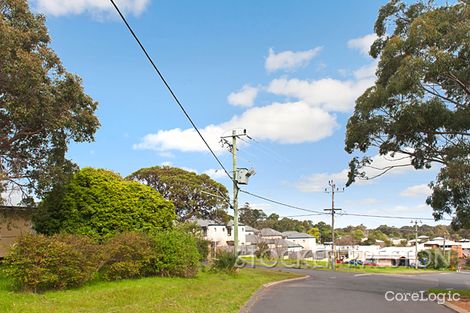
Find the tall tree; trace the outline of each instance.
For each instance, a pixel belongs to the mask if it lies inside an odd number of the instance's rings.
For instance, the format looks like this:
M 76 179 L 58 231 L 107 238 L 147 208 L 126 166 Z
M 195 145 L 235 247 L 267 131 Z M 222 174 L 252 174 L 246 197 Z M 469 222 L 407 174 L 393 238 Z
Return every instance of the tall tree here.
M 51 184 L 62 180 L 75 170 L 75 165 L 65 158 L 68 142 L 73 141 L 78 142 L 91 141 L 99 123 L 94 113 L 98 104 L 84 92 L 80 77 L 67 72 L 61 63 L 59 58 L 49 46 L 50 40 L 43 16 L 31 13 L 26 0 L 0 0 L 0 171 L 0 189 L 15 187 L 23 191 L 26 199 L 31 202 L 33 198 L 25 196 L 33 193 L 40 194 L 51 189 Z
M 157 190 L 164 198 L 173 202 L 176 208 L 176 212 L 180 221 L 185 221 L 193 217 L 202 218 L 218 219 L 220 216 L 220 209 L 227 209 L 229 202 L 228 192 L 225 186 L 215 181 L 205 174 L 199 174 L 179 168 L 166 166 L 157 166 L 141 169 L 128 176 L 127 179 L 134 180 L 145 184 Z
M 363 95 L 357 99 L 354 114 L 348 121 L 345 150 L 350 153 L 358 150 L 365 153 L 369 148 L 378 151 L 380 155 L 390 155 L 399 160 L 409 158 L 409 164 L 417 169 L 429 168 L 434 164 L 439 165 L 440 171 L 435 181 L 430 183 L 433 193 L 426 201 L 434 210 L 434 216 L 436 220 L 442 219 L 446 214 L 453 214 L 453 227 L 470 227 L 470 60 L 470 7 L 467 1 L 463 0 L 451 5 L 434 6 L 432 1 L 423 1 L 408 5 L 399 0 L 392 0 L 381 8 L 375 26 L 375 31 L 378 37 L 370 49 L 370 56 L 378 58 L 377 79 L 375 85 L 365 91 Z M 348 185 L 360 178 L 368 178 L 366 169 L 374 166 L 370 157 L 359 158 L 355 157 L 350 163 L 350 169 Z M 380 168 L 374 167 L 382 171 L 380 175 L 398 166 L 403 166 L 403 162 Z
M 256 228 L 260 226 L 262 222 L 266 220 L 267 216 L 261 209 L 255 209 L 251 208 L 249 203 L 245 203 L 239 210 L 240 214 L 240 222 L 241 222 L 245 224 Z

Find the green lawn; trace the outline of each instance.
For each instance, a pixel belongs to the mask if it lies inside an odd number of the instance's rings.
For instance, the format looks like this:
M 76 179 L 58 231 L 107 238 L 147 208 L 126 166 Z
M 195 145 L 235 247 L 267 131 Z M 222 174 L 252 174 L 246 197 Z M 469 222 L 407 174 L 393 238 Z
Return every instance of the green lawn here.
M 266 283 L 300 276 L 290 273 L 277 271 L 257 269 L 241 269 L 237 275 L 230 275 L 219 273 L 199 273 L 196 278 L 191 279 L 175 278 L 149 278 L 111 282 L 96 282 L 87 286 L 74 290 L 47 292 L 43 294 L 19 293 L 10 290 L 10 282 L 4 276 L 0 276 L 0 312 L 20 312 L 24 313 L 33 312 L 61 313 L 72 312 L 111 312 L 115 313 L 122 312 L 128 313 L 141 312 L 195 312 L 237 312 L 246 303 L 253 293 Z
M 408 267 L 385 267 L 363 266 L 356 266 L 345 264 L 337 264 L 336 270 L 340 271 L 349 272 L 365 273 L 388 274 L 420 274 L 425 273 L 440 272 L 440 271 L 431 269 L 416 269 Z M 251 257 L 243 257 L 243 260 L 249 264 L 253 264 L 257 266 L 264 266 L 280 268 L 299 268 L 299 262 L 294 260 L 284 260 L 280 261 L 264 259 L 264 260 Z M 320 270 L 330 270 L 329 263 L 323 260 L 317 260 L 313 261 L 309 260 L 305 260 L 300 263 L 300 268 Z M 445 271 L 447 270 L 440 270 Z

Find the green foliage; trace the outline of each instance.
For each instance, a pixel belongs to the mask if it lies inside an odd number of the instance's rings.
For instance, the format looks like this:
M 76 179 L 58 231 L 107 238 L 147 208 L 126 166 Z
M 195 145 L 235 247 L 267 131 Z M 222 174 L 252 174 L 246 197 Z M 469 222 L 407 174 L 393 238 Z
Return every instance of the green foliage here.
M 468 69 L 470 50 L 470 8 L 467 1 L 459 1 L 451 5 L 446 3 L 435 7 L 433 1 L 408 4 L 398 0 L 392 0 L 381 8 L 375 26 L 375 31 L 379 38 L 373 44 L 370 51 L 372 57 L 379 58 L 376 83 L 357 99 L 354 113 L 348 121 L 346 135 L 346 152 L 351 153 L 357 150 L 365 153 L 369 149 L 401 160 L 400 164 L 406 163 L 407 158 L 410 165 L 417 169 L 429 168 L 434 164 L 438 164 L 441 170 L 435 181 L 430 183 L 433 192 L 426 202 L 434 208 L 434 216 L 437 220 L 454 213 L 453 227 L 458 228 L 470 228 L 470 161 L 468 157 L 470 150 L 470 73 Z M 358 179 L 373 178 L 381 175 L 396 167 L 396 163 L 374 171 L 374 176 L 366 176 L 366 169 L 373 166 L 371 158 L 366 156 L 361 160 L 355 156 L 350 163 L 348 186 Z
M 426 265 L 427 268 L 434 269 L 443 269 L 449 267 L 449 261 L 447 257 L 443 255 L 442 251 L 439 249 L 431 249 L 429 250 L 425 250 L 418 252 L 418 258 L 421 262 L 422 264 Z
M 132 232 L 127 232 L 116 235 L 105 242 L 102 249 L 106 256 L 106 260 L 100 270 L 101 277 L 107 280 L 116 280 L 142 277 L 157 274 L 152 271 L 151 264 L 155 256 L 155 251 L 153 239 L 148 235 L 144 233 Z
M 74 174 L 70 181 L 62 190 L 60 198 L 54 191 L 40 203 L 38 213 L 33 221 L 37 232 L 48 234 L 63 232 L 87 235 L 97 239 L 103 239 L 123 231 L 152 231 L 163 230 L 171 228 L 175 217 L 174 206 L 168 201 L 164 199 L 153 189 L 137 182 L 123 180 L 118 174 L 102 169 L 85 168 Z
M 13 246 L 5 261 L 7 274 L 14 279 L 20 289 L 37 292 L 52 289 L 63 289 L 80 286 L 91 279 L 96 272 L 101 260 L 102 256 L 97 245 L 89 238 L 70 235 L 57 235 L 50 237 L 42 235 L 28 235 L 21 238 L 17 244 Z
M 166 166 L 156 166 L 141 169 L 128 176 L 127 179 L 137 181 L 147 185 L 155 189 L 166 199 L 171 201 L 175 205 L 178 218 L 181 221 L 185 221 L 193 217 L 215 219 L 223 222 L 227 222 L 229 218 L 227 214 L 223 214 L 228 206 L 226 199 L 229 199 L 228 192 L 225 186 L 213 180 L 207 174 L 198 174 L 178 168 Z
M 267 216 L 261 209 L 253 209 L 251 208 L 249 203 L 245 203 L 240 209 L 239 207 L 239 218 L 240 222 L 246 225 L 248 225 L 255 228 L 262 228 L 262 223 L 266 220 Z
M 219 271 L 223 271 L 229 273 L 234 273 L 238 268 L 236 265 L 238 260 L 238 256 L 233 253 L 233 252 L 225 250 L 219 250 L 216 255 L 216 257 L 213 261 L 212 268 L 212 270 Z
M 272 256 L 271 250 L 269 247 L 268 243 L 262 241 L 262 242 L 257 243 L 257 247 L 255 252 L 255 256 L 258 258 L 266 258 L 270 259 Z
M 99 126 L 99 121 L 94 114 L 98 104 L 84 92 L 80 77 L 66 71 L 59 58 L 49 46 L 51 41 L 45 23 L 45 16 L 32 14 L 26 0 L 2 0 L 0 4 L 0 72 L 0 122 L 2 134 L 0 138 L 0 154 L 2 158 L 0 169 L 0 190 L 4 187 L 4 183 L 21 183 L 23 191 L 27 194 L 34 191 L 38 196 L 49 190 L 53 184 L 64 181 L 76 169 L 74 164 L 65 157 L 69 141 L 90 142 L 94 140 L 94 134 Z M 24 201 L 31 205 L 34 198 L 28 197 Z
M 194 277 L 197 273 L 199 265 L 200 256 L 196 245 L 196 240 L 193 235 L 177 230 L 173 230 L 171 231 L 159 232 L 154 235 L 155 248 L 155 258 L 152 265 L 153 269 L 152 270 L 162 276 Z
M 307 231 L 307 235 L 308 234 L 316 238 L 317 242 L 321 241 L 320 240 L 320 231 L 318 227 L 314 227 L 310 229 Z
M 208 257 L 210 250 L 210 242 L 204 238 L 200 227 L 194 222 L 179 222 L 175 225 L 174 229 L 187 233 L 191 235 L 195 238 L 197 247 L 200 257 L 200 261 L 206 261 Z

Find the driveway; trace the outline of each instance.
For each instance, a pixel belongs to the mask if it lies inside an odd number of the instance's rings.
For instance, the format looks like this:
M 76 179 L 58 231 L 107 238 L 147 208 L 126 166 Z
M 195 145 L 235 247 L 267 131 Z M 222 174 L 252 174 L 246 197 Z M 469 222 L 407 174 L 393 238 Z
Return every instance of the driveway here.
M 290 282 L 271 287 L 257 295 L 257 299 L 253 299 L 249 312 L 256 313 L 274 313 L 278 312 L 299 313 L 336 313 L 358 313 L 362 312 L 393 313 L 448 313 L 453 311 L 432 301 L 387 301 L 384 293 L 389 292 L 389 298 L 393 298 L 392 292 L 401 292 L 406 293 L 424 291 L 430 288 L 449 289 L 470 289 L 470 273 L 442 273 L 419 275 L 382 275 L 324 271 L 302 270 L 288 270 L 311 276 L 308 279 Z

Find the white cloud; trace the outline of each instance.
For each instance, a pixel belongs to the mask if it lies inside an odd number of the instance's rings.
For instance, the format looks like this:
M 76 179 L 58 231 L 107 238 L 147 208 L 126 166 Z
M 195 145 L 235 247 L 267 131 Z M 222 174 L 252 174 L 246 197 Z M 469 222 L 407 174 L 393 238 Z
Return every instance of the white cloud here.
M 299 51 L 295 52 L 290 50 L 277 53 L 275 53 L 273 49 L 269 49 L 269 54 L 267 58 L 265 63 L 265 67 L 268 72 L 273 72 L 279 70 L 288 70 L 290 71 L 307 65 L 312 58 L 319 54 L 322 48 L 321 47 L 317 47 L 312 49 L 304 51 Z
M 218 179 L 226 177 L 226 173 L 221 169 L 209 169 L 205 171 L 204 170 L 204 174 L 206 174 L 212 178 L 213 179 Z
M 327 111 L 348 112 L 354 107 L 355 100 L 369 87 L 373 84 L 375 77 L 367 76 L 369 77 L 362 77 L 358 80 L 345 80 L 345 81 L 328 78 L 313 80 L 288 79 L 284 78 L 273 80 L 267 88 L 267 91 L 277 95 L 279 95 L 296 98 L 301 100 L 312 106 L 320 107 Z
M 336 173 L 316 173 L 306 177 L 302 178 L 297 184 L 297 189 L 303 192 L 317 192 L 324 191 L 327 186 L 329 180 L 334 180 L 338 186 L 344 186 L 347 180 L 348 169 L 345 169 L 340 172 Z
M 57 0 L 32 0 L 33 5 L 38 11 L 55 16 L 70 15 L 77 15 L 86 13 L 96 16 L 100 16 L 114 14 L 114 9 L 109 0 L 73 0 L 69 1 Z M 150 0 L 116 0 L 116 3 L 124 13 L 126 13 L 138 16 L 146 9 L 150 2 Z
M 399 166 L 388 171 L 386 175 L 397 174 L 402 174 L 414 170 L 413 166 L 407 166 L 411 164 L 410 159 L 404 154 L 400 153 L 396 153 L 393 157 L 389 154 L 385 156 L 377 155 L 373 157 L 371 167 L 365 168 L 366 175 L 370 178 L 374 177 L 382 173 L 386 169 L 391 166 Z M 345 169 L 336 173 L 315 173 L 309 176 L 303 177 L 296 185 L 297 189 L 303 192 L 316 192 L 324 190 L 329 180 L 334 180 L 337 186 L 344 186 L 348 179 L 348 173 L 349 169 Z M 364 184 L 372 182 L 371 180 L 363 180 L 357 179 L 355 184 Z
M 253 104 L 256 97 L 258 93 L 258 88 L 247 85 L 244 85 L 239 91 L 229 94 L 228 99 L 227 97 L 228 102 L 232 105 L 246 107 L 251 107 Z
M 220 136 L 226 131 L 239 128 L 247 129 L 251 135 L 260 140 L 267 140 L 285 144 L 289 144 L 318 141 L 331 135 L 337 126 L 336 117 L 319 108 L 312 107 L 303 102 L 293 102 L 289 103 L 275 103 L 265 106 L 252 108 L 224 123 L 217 125 L 210 125 L 200 130 L 213 150 L 219 153 L 225 151 L 219 144 Z M 143 149 L 159 151 L 177 150 L 185 152 L 200 152 L 207 151 L 205 145 L 193 129 L 183 129 L 176 128 L 168 130 L 160 130 L 156 133 L 146 135 L 140 143 L 133 145 L 134 149 Z
M 365 35 L 365 36 L 349 40 L 348 43 L 348 47 L 352 49 L 356 49 L 360 51 L 361 53 L 362 54 L 368 56 L 370 48 L 374 41 L 378 38 L 376 34 L 372 33 L 372 34 Z
M 427 196 L 431 195 L 431 190 L 428 185 L 424 184 L 419 184 L 421 185 L 417 185 L 411 186 L 407 188 L 400 193 L 400 195 L 408 197 L 418 197 Z
M 377 70 L 378 62 L 374 61 L 369 64 L 361 67 L 353 72 L 354 77 L 358 80 L 368 79 L 374 77 L 375 79 L 375 74 Z

